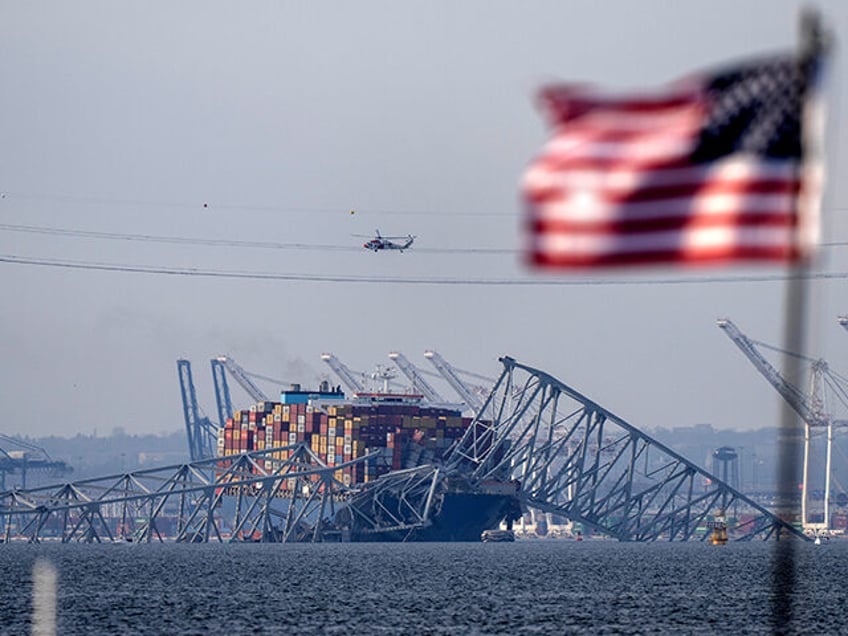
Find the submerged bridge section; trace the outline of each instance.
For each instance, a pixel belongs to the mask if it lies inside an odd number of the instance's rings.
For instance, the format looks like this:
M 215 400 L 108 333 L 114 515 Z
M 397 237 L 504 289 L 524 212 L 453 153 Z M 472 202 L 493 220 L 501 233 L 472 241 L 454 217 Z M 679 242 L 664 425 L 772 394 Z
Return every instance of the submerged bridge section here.
M 728 528 L 733 539 L 798 537 L 805 540 L 803 533 L 740 492 L 547 373 L 503 357 L 503 370 L 487 400 L 477 413 L 495 414 L 490 421 L 477 417 L 453 450 L 447 469 L 467 473 L 477 484 L 494 479 L 518 479 L 523 505 L 578 521 L 622 541 L 680 540 L 706 539 L 704 529 L 720 510 L 737 519 L 736 525 Z

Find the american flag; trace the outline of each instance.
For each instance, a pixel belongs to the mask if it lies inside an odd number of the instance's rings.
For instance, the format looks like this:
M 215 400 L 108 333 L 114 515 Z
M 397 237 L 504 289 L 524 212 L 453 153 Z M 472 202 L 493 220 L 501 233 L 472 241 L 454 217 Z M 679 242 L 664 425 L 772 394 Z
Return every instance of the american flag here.
M 570 268 L 658 263 L 699 264 L 742 260 L 761 261 L 791 261 L 807 254 L 818 236 L 817 194 L 821 186 L 804 161 L 807 120 L 804 107 L 811 103 L 813 66 L 788 55 L 756 61 L 713 74 L 693 76 L 652 93 L 611 95 L 586 86 L 562 85 L 544 88 L 539 96 L 552 122 L 552 136 L 539 156 L 527 167 L 522 186 L 528 230 L 527 260 L 537 267 Z

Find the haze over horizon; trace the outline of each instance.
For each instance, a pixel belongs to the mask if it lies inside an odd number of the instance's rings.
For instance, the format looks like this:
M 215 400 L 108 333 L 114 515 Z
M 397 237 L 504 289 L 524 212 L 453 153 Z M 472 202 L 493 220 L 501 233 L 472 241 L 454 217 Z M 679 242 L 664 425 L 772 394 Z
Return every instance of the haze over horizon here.
M 659 0 L 638 3 L 535 2 L 531 8 L 506 2 L 407 5 L 388 2 L 301 4 L 184 3 L 154 8 L 127 3 L 3 4 L 0 23 L 0 254 L 53 265 L 0 263 L 6 300 L 0 307 L 3 337 L 0 395 L 5 413 L 1 432 L 38 437 L 123 429 L 129 434 L 172 432 L 183 427 L 175 360 L 191 359 L 200 402 L 211 417 L 214 403 L 208 359 L 226 352 L 250 371 L 310 386 L 330 372 L 318 356 L 327 350 L 355 369 L 371 371 L 394 349 L 429 371 L 422 351 L 433 347 L 459 368 L 495 377 L 503 354 L 550 373 L 640 428 L 711 425 L 717 429 L 750 430 L 777 425 L 779 397 L 715 325 L 716 318 L 729 317 L 751 338 L 781 346 L 785 282 L 780 268 L 615 271 L 536 275 L 520 259 L 522 212 L 517 189 L 523 170 L 547 138 L 544 119 L 534 105 L 534 91 L 548 79 L 590 82 L 618 89 L 654 86 L 747 56 L 796 47 L 800 1 L 670 5 Z M 819 273 L 848 273 L 848 194 L 840 163 L 848 145 L 848 129 L 840 120 L 848 4 L 816 2 L 836 38 L 828 87 L 828 177 Z M 848 311 L 846 275 L 812 280 L 808 356 L 826 358 L 834 369 L 848 369 L 848 334 L 835 319 Z M 415 247 L 403 253 L 368 253 L 357 236 L 378 230 L 390 235 L 416 234 Z M 187 276 L 188 270 L 272 273 L 269 279 Z M 160 270 L 157 274 L 72 268 L 74 263 Z

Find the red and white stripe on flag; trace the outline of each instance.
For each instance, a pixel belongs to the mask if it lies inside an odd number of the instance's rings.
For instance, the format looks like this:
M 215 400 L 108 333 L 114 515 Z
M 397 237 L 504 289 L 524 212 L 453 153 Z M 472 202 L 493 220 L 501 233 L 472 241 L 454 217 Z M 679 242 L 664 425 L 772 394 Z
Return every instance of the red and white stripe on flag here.
M 704 161 L 693 161 L 710 108 L 705 90 L 690 82 L 658 95 L 604 96 L 586 88 L 565 86 L 549 88 L 540 95 L 553 123 L 552 136 L 539 156 L 527 167 L 522 186 L 528 232 L 525 256 L 532 266 L 559 268 L 671 263 L 695 265 L 743 260 L 792 261 L 807 252 L 817 235 L 817 210 L 801 218 L 798 211 L 803 188 L 801 157 L 776 157 L 756 152 L 735 151 Z

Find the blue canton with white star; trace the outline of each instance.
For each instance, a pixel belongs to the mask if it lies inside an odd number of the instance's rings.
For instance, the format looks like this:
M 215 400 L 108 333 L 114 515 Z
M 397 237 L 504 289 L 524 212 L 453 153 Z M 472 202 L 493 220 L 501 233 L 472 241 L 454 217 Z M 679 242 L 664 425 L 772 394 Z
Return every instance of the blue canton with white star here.
M 804 68 L 795 57 L 786 56 L 742 67 L 712 77 L 706 86 L 707 110 L 699 141 L 691 159 L 695 163 L 708 162 L 733 153 L 743 153 L 768 158 L 783 159 L 802 158 L 801 122 L 802 108 L 808 84 L 809 70 Z

